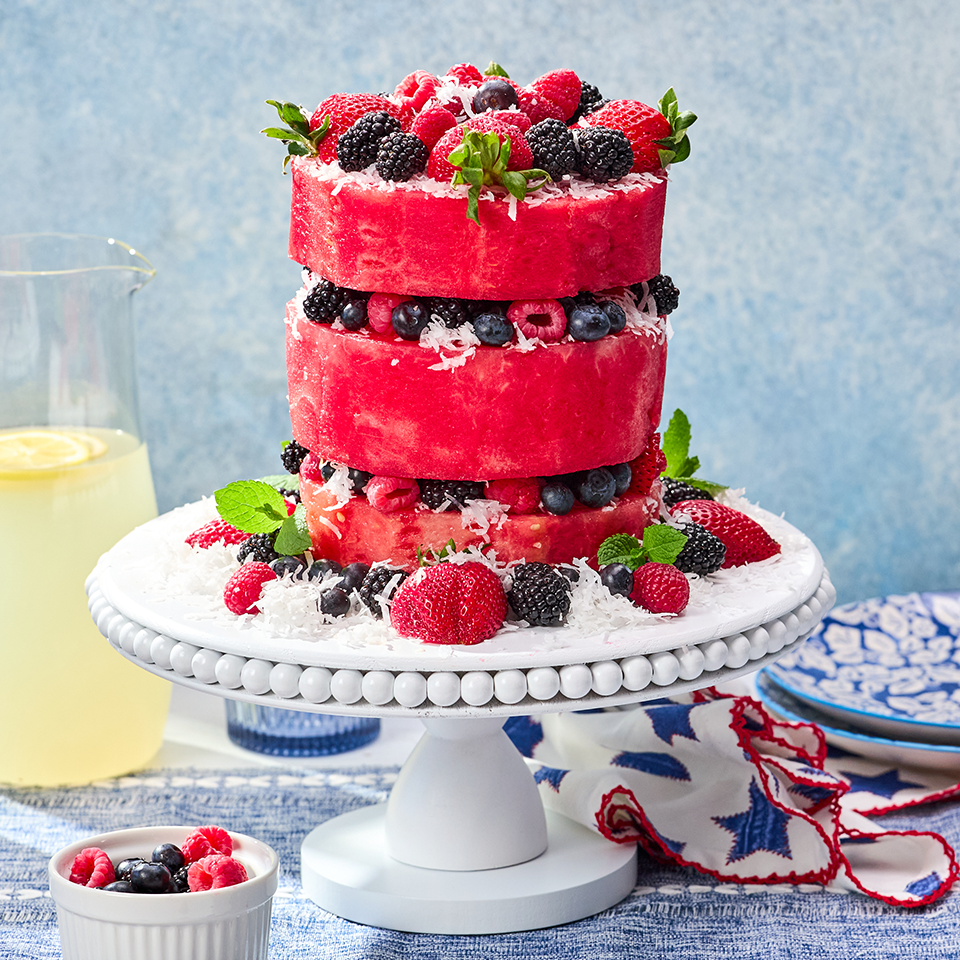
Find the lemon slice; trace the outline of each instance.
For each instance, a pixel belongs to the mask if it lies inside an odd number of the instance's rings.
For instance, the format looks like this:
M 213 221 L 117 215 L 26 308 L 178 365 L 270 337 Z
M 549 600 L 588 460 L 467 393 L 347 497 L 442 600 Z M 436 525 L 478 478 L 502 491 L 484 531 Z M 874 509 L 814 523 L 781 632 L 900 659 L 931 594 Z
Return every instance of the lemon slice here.
M 106 451 L 106 444 L 97 438 L 84 434 L 39 430 L 25 430 L 0 434 L 0 471 L 18 473 L 51 470 L 79 464 Z

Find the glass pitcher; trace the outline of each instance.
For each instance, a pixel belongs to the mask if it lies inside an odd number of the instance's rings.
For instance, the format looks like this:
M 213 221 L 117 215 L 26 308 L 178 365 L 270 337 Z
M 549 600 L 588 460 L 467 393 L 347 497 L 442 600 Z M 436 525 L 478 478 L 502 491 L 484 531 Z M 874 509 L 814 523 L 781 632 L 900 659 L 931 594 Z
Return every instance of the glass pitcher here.
M 157 510 L 146 447 L 140 435 L 131 296 L 156 274 L 144 256 L 114 239 L 56 234 L 0 236 L 0 679 L 0 782 L 37 786 L 84 783 L 134 770 L 148 762 L 161 745 L 171 686 L 129 663 L 104 640 L 88 614 L 83 583 L 102 553 L 137 525 L 156 516 Z

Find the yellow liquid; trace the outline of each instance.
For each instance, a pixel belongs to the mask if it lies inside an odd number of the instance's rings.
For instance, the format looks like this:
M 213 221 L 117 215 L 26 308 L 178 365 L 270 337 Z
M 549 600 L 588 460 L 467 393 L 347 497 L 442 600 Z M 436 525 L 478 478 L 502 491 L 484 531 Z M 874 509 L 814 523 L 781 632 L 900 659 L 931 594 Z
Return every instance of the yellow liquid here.
M 131 664 L 102 637 L 88 611 L 84 583 L 100 556 L 134 527 L 158 515 L 146 446 L 133 436 L 116 431 L 87 428 L 82 430 L 107 444 L 107 452 L 79 464 L 50 470 L 0 472 L 0 782 L 42 786 L 83 783 L 128 772 L 145 765 L 160 747 L 170 698 L 170 684 Z

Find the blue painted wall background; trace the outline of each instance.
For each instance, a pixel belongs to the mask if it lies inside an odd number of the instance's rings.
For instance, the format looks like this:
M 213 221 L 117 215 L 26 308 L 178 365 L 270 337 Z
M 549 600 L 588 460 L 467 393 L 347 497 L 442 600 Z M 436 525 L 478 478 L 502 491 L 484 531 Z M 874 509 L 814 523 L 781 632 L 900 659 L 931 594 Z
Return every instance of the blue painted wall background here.
M 161 510 L 194 498 L 230 480 L 276 470 L 279 442 L 289 436 L 283 357 L 283 305 L 298 284 L 298 270 L 284 256 L 289 180 L 281 175 L 282 147 L 257 133 L 272 121 L 267 97 L 300 101 L 310 110 L 329 92 L 390 89 L 415 66 L 441 72 L 453 62 L 498 60 L 522 83 L 551 68 L 570 66 L 609 96 L 654 101 L 673 84 L 683 107 L 698 112 L 691 159 L 675 169 L 670 187 L 662 265 L 683 291 L 668 371 L 667 414 L 679 405 L 689 414 L 705 476 L 735 485 L 811 534 L 823 552 L 844 600 L 907 590 L 960 588 L 960 343 L 956 330 L 960 298 L 960 68 L 960 6 L 951 2 L 674 0 L 669 4 L 543 0 L 500 9 L 465 3 L 244 0 L 103 0 L 94 6 L 55 0 L 0 0 L 0 232 L 67 231 L 116 236 L 140 249 L 158 268 L 157 279 L 136 296 L 142 402 Z

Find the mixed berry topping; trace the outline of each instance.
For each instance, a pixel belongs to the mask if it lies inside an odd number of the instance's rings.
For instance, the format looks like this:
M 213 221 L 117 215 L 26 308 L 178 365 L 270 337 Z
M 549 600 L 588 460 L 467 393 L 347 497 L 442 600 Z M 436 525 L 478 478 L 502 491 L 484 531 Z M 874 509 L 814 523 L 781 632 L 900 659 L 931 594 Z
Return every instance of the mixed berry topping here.
M 388 181 L 403 182 L 425 170 L 429 156 L 429 149 L 415 134 L 398 132 L 389 135 L 380 142 L 376 156 L 376 169 L 381 178 Z
M 400 121 L 385 111 L 372 111 L 360 117 L 339 139 L 336 146 L 337 159 L 343 171 L 352 172 L 364 169 L 377 161 L 380 145 L 389 135 L 402 132 Z
M 578 174 L 596 183 L 606 183 L 617 180 L 629 173 L 634 163 L 634 156 L 628 137 L 621 131 L 599 126 L 577 130 L 576 137 L 578 156 Z
M 512 574 L 512 585 L 507 595 L 510 606 L 517 618 L 525 620 L 532 626 L 557 626 L 564 622 L 570 609 L 570 582 L 550 565 L 538 562 L 517 565 Z
M 389 566 L 379 566 L 369 570 L 358 590 L 359 597 L 368 610 L 377 618 L 382 618 L 384 607 L 390 604 L 397 589 L 409 575 L 407 571 Z

